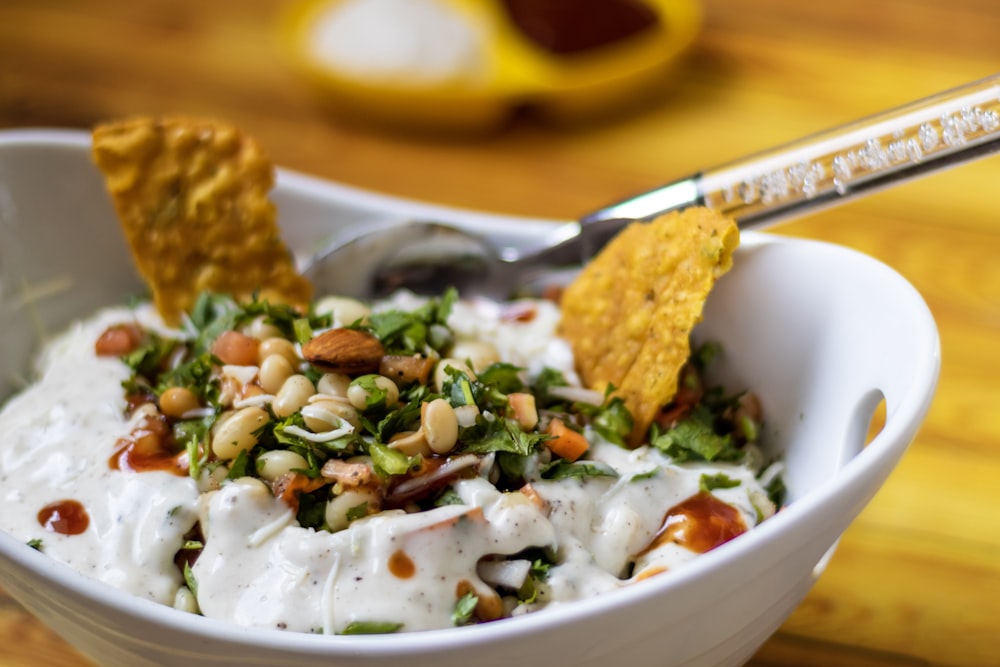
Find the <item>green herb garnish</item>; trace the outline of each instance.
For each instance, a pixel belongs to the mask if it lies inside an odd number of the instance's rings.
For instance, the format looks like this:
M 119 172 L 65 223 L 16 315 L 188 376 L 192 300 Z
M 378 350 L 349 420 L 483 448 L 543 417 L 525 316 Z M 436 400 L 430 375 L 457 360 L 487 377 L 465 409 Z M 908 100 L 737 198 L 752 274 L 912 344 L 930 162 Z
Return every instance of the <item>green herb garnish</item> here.
M 472 619 L 477 605 L 479 601 L 479 597 L 473 593 L 469 592 L 459 598 L 452 613 L 452 621 L 455 626 L 460 626 L 467 625 Z
M 356 621 L 349 624 L 340 634 L 345 635 L 387 634 L 395 633 L 401 629 L 404 624 L 391 622 Z

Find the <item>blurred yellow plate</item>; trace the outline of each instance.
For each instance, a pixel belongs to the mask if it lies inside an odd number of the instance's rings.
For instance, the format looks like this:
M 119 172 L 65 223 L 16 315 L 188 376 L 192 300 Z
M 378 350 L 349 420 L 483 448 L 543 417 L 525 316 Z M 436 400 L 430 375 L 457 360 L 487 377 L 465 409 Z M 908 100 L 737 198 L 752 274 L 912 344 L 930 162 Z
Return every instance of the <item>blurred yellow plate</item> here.
M 626 108 L 668 85 L 670 70 L 693 43 L 702 22 L 698 0 L 645 0 L 644 4 L 653 13 L 653 24 L 610 43 L 566 53 L 558 52 L 537 38 L 552 26 L 540 25 L 533 36 L 517 25 L 501 0 L 307 0 L 293 6 L 282 25 L 280 39 L 294 67 L 312 84 L 327 107 L 341 115 L 401 128 L 459 132 L 487 130 L 501 125 L 517 107 L 529 106 L 556 121 L 577 123 Z

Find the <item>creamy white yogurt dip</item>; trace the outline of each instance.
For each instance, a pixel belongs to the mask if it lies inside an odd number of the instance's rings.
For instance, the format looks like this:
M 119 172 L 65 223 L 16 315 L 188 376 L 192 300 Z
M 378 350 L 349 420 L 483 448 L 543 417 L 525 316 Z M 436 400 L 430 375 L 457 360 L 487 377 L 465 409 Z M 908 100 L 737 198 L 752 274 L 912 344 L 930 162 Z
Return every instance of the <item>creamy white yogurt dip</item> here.
M 578 418 L 589 447 L 580 460 L 561 460 L 540 436 L 525 457 L 503 450 L 542 427 L 525 426 L 497 449 L 463 442 L 464 426 L 450 452 L 427 450 L 431 432 L 415 453 L 395 440 L 379 447 L 344 420 L 335 420 L 327 431 L 295 423 L 284 437 L 325 454 L 350 470 L 371 476 L 362 483 L 313 461 L 313 478 L 300 472 L 305 459 L 277 476 L 268 471 L 261 448 L 277 448 L 262 435 L 239 454 L 219 459 L 203 450 L 197 467 L 177 442 L 159 469 L 129 469 L 131 454 L 153 415 L 172 426 L 222 412 L 213 433 L 247 406 L 265 410 L 277 423 L 284 387 L 274 395 L 264 392 L 266 362 L 216 365 L 223 396 L 176 419 L 166 419 L 155 410 L 158 398 L 137 409 L 128 407 L 125 390 L 133 371 L 116 356 L 95 355 L 95 342 L 116 325 L 135 324 L 169 341 L 186 334 L 166 330 L 149 307 L 109 309 L 74 327 L 50 344 L 40 358 L 37 381 L 0 410 L 0 528 L 82 573 L 142 597 L 243 625 L 320 633 L 415 631 L 497 619 L 600 594 L 674 568 L 766 519 L 776 509 L 750 460 L 685 462 L 652 445 L 630 450 L 603 437 L 598 418 Z M 458 302 L 447 317 L 450 338 L 441 349 L 469 350 L 475 373 L 497 360 L 516 364 L 521 378 L 536 378 L 548 369 L 575 384 L 572 354 L 555 333 L 559 310 L 547 301 L 504 306 Z M 40 511 L 68 500 L 84 506 L 86 520 L 81 532 L 41 520 Z M 337 372 L 312 373 L 310 405 L 350 405 L 349 393 L 335 398 Z M 261 350 L 273 332 L 257 318 L 241 327 Z M 537 410 L 537 422 L 572 417 L 557 405 Z M 485 422 L 515 424 L 492 403 Z M 380 310 L 418 307 L 422 302 L 404 296 Z M 319 443 L 352 442 L 341 459 Z M 409 458 L 405 471 L 386 475 L 387 465 Z M 226 383 L 243 382 L 239 394 L 227 396 Z M 584 389 L 562 387 L 572 396 L 590 396 Z M 314 499 L 320 498 L 319 515 L 306 513 Z M 297 370 L 308 375 L 311 363 L 300 359 Z M 257 465 L 243 468 L 250 456 Z

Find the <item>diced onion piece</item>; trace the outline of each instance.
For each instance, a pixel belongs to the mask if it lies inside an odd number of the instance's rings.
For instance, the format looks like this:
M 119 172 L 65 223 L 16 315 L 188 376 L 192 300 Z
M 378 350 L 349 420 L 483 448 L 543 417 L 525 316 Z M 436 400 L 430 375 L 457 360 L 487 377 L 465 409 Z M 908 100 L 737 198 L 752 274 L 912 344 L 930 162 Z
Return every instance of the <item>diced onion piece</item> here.
M 569 401 L 587 403 L 593 405 L 602 405 L 604 401 L 604 395 L 600 392 L 581 387 L 567 386 L 555 386 L 548 389 L 549 393 L 554 396 Z
M 292 425 L 284 428 L 284 432 L 312 442 L 329 442 L 354 432 L 354 428 L 350 424 L 344 423 L 340 428 L 330 431 L 322 433 L 313 433 L 300 427 Z
M 492 586 L 500 586 L 514 590 L 521 589 L 530 571 L 531 561 L 520 559 L 518 560 L 481 560 L 477 566 L 477 573 L 482 580 Z

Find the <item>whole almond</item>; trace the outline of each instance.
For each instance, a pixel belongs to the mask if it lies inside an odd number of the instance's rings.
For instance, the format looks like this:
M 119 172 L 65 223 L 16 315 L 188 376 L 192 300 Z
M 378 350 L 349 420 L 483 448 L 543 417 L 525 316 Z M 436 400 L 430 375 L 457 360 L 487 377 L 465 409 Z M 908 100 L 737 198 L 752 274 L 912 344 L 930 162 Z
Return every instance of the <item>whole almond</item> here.
M 366 332 L 354 329 L 339 328 L 329 330 L 313 338 L 303 345 L 302 354 L 304 359 L 323 371 L 341 373 L 352 376 L 378 371 L 380 361 L 384 353 L 383 345 L 376 337 Z

